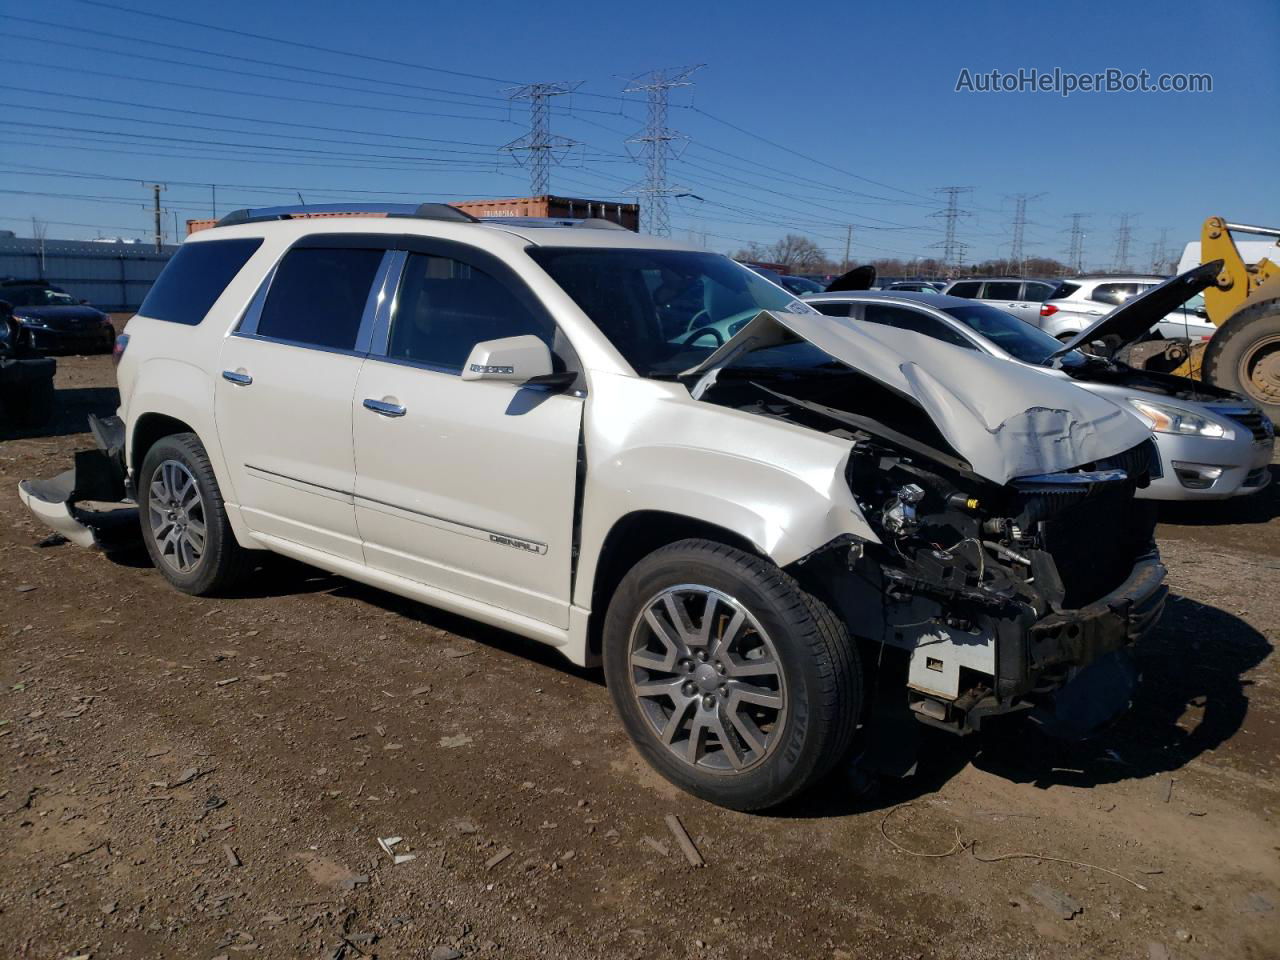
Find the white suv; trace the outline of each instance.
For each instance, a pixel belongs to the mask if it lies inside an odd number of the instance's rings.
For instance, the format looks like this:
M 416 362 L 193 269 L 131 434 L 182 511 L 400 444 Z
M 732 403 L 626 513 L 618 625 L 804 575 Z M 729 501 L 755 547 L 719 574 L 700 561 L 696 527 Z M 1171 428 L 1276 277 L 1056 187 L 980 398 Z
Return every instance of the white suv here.
M 429 204 L 323 219 L 288 210 L 240 211 L 185 242 L 130 323 L 119 367 L 120 417 L 94 423 L 105 458 L 77 457 L 77 469 L 51 481 L 23 481 L 21 495 L 31 509 L 69 536 L 90 543 L 102 520 L 89 501 L 136 500 L 144 540 L 157 567 L 176 588 L 196 595 L 225 590 L 252 571 L 256 551 L 267 550 L 557 646 L 577 665 L 602 664 L 620 718 L 640 751 L 663 775 L 697 795 L 740 810 L 772 806 L 796 794 L 849 756 L 857 725 L 869 723 L 868 690 L 898 685 L 897 713 L 963 733 L 988 716 L 1039 704 L 1048 719 L 1070 722 L 1053 690 L 1084 690 L 1156 622 L 1165 595 L 1150 514 L 1131 498 L 1147 478 L 1151 443 L 1145 426 L 1105 400 L 1020 366 L 905 331 L 838 325 L 731 259 L 589 221 L 570 227 L 475 221 L 452 208 Z M 1097 713 L 1118 685 L 1106 681 L 1089 707 Z

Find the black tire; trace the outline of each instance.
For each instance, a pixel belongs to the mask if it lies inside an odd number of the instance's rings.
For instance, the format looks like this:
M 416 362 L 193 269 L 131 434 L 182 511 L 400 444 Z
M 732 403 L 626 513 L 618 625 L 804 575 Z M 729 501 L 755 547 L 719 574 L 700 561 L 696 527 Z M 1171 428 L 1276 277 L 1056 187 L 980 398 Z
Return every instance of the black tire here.
M 52 419 L 55 403 L 55 389 L 52 379 L 31 385 L 26 391 L 14 391 L 8 399 L 14 421 L 21 426 L 32 427 L 42 426 Z
M 252 553 L 238 545 L 231 527 L 215 476 L 202 443 L 193 432 L 164 436 L 147 451 L 137 481 L 140 524 L 146 549 L 156 567 L 174 587 L 185 593 L 201 596 L 223 593 L 238 584 L 253 567 Z M 174 460 L 186 469 L 195 481 L 203 507 L 202 512 L 205 531 L 204 548 L 198 560 L 186 571 L 179 570 L 163 554 L 150 520 L 153 497 L 153 481 L 163 463 Z
M 1203 378 L 1209 383 L 1244 395 L 1261 407 L 1274 423 L 1280 424 L 1280 395 L 1261 393 L 1256 385 L 1241 378 L 1241 363 L 1247 356 L 1251 348 L 1264 338 L 1280 338 L 1280 298 L 1272 298 L 1248 306 L 1231 316 L 1215 333 L 1206 348 L 1202 362 Z
M 604 670 L 610 693 L 628 735 L 646 760 L 665 778 L 690 793 L 721 806 L 744 811 L 762 810 L 782 804 L 822 779 L 849 750 L 863 699 L 863 676 L 857 651 L 843 624 L 829 608 L 771 562 L 721 543 L 690 539 L 661 548 L 637 563 L 619 584 L 607 611 L 603 637 Z M 780 732 L 752 766 L 739 770 L 710 772 L 675 755 L 659 736 L 635 692 L 632 659 L 632 629 L 649 601 L 676 585 L 698 585 L 734 598 L 752 615 L 771 639 L 785 682 L 786 698 L 775 727 Z

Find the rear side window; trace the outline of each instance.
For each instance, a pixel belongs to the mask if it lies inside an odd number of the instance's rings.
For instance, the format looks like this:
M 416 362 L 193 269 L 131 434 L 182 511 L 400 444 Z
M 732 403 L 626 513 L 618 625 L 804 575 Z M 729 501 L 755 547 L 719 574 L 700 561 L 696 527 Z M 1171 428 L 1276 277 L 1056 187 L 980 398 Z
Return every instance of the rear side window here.
M 1053 284 L 1039 282 L 1029 282 L 1025 284 L 1024 300 L 1032 302 L 1042 302 L 1049 299 L 1054 290 Z
M 996 281 L 998 282 L 987 282 L 984 294 L 984 299 L 995 300 L 1019 300 L 1021 295 L 1021 286 L 1020 282 Z
M 865 322 L 893 327 L 918 333 L 938 340 L 969 349 L 978 349 L 973 343 L 938 319 L 918 311 L 900 307 L 872 304 L 868 304 L 865 308 L 863 318 Z
M 1139 292 L 1141 285 L 1135 282 L 1124 283 L 1120 282 L 1098 284 L 1089 298 L 1095 301 L 1114 306 L 1118 306 Z
M 812 301 L 808 304 L 815 308 L 820 312 L 826 315 L 838 317 L 849 317 L 851 304 L 847 302 Z
M 1049 300 L 1055 300 L 1069 297 L 1076 293 L 1081 288 L 1080 284 L 1063 281 L 1056 286 L 1047 298 Z
M 947 291 L 948 295 L 964 298 L 976 298 L 981 284 L 977 281 L 973 281 L 965 282 L 963 281 L 954 283 Z
M 536 335 L 552 348 L 554 331 L 531 313 L 509 288 L 488 273 L 460 260 L 412 252 L 407 260 L 392 322 L 387 351 L 388 358 L 424 364 L 459 374 L 474 345 L 484 341 L 524 335 Z
M 141 316 L 187 325 L 199 325 L 227 286 L 263 242 L 257 238 L 240 238 L 189 243 L 184 244 L 170 260 L 151 288 L 138 311 Z
M 340 249 L 303 247 L 289 250 L 276 268 L 257 326 L 257 336 L 337 350 L 354 350 L 372 282 L 384 255 L 381 249 Z

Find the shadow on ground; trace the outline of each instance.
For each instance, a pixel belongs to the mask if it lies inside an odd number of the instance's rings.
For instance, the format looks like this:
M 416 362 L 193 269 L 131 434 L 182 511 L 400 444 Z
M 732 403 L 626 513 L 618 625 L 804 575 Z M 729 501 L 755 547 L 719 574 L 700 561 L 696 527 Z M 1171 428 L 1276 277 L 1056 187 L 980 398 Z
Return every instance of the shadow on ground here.
M 103 417 L 115 414 L 119 401 L 118 389 L 111 387 L 58 388 L 55 393 L 54 414 L 50 422 L 39 426 L 21 427 L 0 421 L 0 441 L 68 436 L 88 432 L 88 415 L 93 414 Z

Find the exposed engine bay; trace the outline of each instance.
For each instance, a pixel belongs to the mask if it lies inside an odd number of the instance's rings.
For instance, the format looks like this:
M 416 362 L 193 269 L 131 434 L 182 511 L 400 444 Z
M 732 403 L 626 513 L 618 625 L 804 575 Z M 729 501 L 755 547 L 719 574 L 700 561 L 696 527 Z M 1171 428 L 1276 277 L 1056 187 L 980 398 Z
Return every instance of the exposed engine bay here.
M 1059 473 L 1022 477 L 1001 486 L 979 475 L 945 441 L 926 413 L 909 398 L 853 370 L 798 371 L 725 369 L 703 399 L 829 433 L 851 441 L 846 481 L 881 543 L 842 538 L 801 561 L 798 574 L 836 608 L 854 635 L 879 649 L 906 653 L 907 701 L 919 720 L 961 732 L 978 728 L 983 716 L 1033 706 L 1102 655 L 1128 646 L 1157 619 L 1164 599 L 1163 573 L 1154 544 L 1155 514 L 1151 504 L 1133 499 L 1134 490 L 1149 483 L 1151 467 L 1159 462 L 1149 439 L 1115 456 Z

